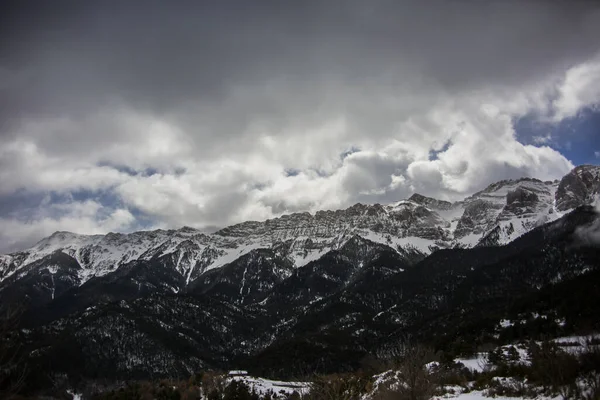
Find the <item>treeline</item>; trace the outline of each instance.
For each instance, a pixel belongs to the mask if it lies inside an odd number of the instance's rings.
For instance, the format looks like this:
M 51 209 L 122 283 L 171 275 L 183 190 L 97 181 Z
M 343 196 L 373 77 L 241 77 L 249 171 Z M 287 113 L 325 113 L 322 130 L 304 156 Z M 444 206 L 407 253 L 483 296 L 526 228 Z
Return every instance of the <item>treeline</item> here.
M 279 392 L 259 393 L 245 383 L 242 378 L 232 379 L 219 372 L 209 371 L 196 373 L 187 380 L 138 381 L 113 385 L 96 382 L 81 382 L 80 387 L 74 389 L 86 400 L 273 400 L 277 399 L 304 400 L 393 400 L 398 399 L 427 400 L 434 396 L 441 396 L 458 392 L 483 391 L 486 396 L 534 397 L 545 396 L 586 400 L 600 399 L 600 339 L 590 339 L 584 345 L 580 342 L 531 341 L 517 346 L 511 345 L 494 348 L 487 352 L 479 372 L 467 368 L 462 364 L 422 346 L 400 346 L 392 359 L 383 360 L 374 358 L 363 360 L 363 367 L 355 372 L 336 374 L 310 376 L 310 390 L 306 392 L 299 390 L 291 394 Z M 52 391 L 27 395 L 23 394 L 9 397 L 16 400 L 39 398 L 71 400 L 73 396 L 65 389 L 56 388 Z

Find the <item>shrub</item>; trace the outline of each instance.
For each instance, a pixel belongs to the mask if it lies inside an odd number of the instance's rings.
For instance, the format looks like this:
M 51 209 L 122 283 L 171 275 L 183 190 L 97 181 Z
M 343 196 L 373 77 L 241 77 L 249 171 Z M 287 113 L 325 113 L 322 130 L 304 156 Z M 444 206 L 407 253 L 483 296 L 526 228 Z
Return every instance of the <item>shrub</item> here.
M 581 394 L 581 398 L 585 400 L 596 400 L 600 399 L 600 373 L 589 373 L 582 378 L 583 385 L 584 389 Z
M 579 364 L 576 357 L 563 351 L 555 342 L 549 341 L 544 341 L 540 346 L 533 342 L 530 346 L 529 353 L 531 360 L 531 380 L 553 390 L 555 392 L 561 387 L 575 382 L 579 372 Z
M 594 372 L 596 373 L 600 373 L 600 345 L 590 340 L 586 344 L 582 352 L 580 353 L 579 358 L 581 372 L 585 374 Z
M 244 382 L 236 380 L 232 380 L 225 388 L 224 393 L 223 400 L 259 400 L 258 394 L 249 388 Z
M 518 397 L 522 398 L 529 397 L 534 397 L 536 394 L 533 388 L 527 385 L 524 381 L 519 378 L 503 377 L 495 377 L 491 380 L 487 394 L 488 396 L 497 397 L 495 396 Z
M 399 380 L 396 382 L 391 381 L 375 393 L 374 400 L 404 399 L 411 400 L 422 400 L 429 399 L 435 392 L 437 386 L 434 378 L 427 370 L 425 366 L 433 357 L 431 350 L 421 346 L 416 346 L 406 350 L 403 357 L 397 366 L 397 376 Z
M 459 386 L 466 387 L 468 382 L 474 379 L 474 375 L 468 368 L 462 367 L 464 368 L 453 367 L 455 368 L 447 368 L 441 369 L 435 373 L 435 380 L 438 385 L 443 386 Z
M 222 374 L 211 372 L 205 372 L 202 376 L 202 393 L 206 396 L 208 400 L 221 400 L 224 392 L 225 386 L 225 381 Z
M 334 375 L 320 376 L 315 378 L 311 386 L 311 389 L 307 399 L 314 400 L 355 400 L 360 398 L 363 394 L 367 392 L 370 386 L 370 381 L 367 379 L 358 375 L 348 374 L 332 374 Z

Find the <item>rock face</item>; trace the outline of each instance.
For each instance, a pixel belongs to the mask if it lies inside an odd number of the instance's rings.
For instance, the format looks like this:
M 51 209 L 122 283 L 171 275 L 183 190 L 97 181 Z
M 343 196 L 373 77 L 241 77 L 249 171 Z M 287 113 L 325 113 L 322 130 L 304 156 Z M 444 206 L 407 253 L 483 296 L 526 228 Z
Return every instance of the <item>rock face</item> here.
M 556 192 L 556 208 L 560 211 L 564 211 L 572 209 L 582 205 L 591 203 L 600 192 L 600 166 L 586 165 L 577 167 L 561 179 L 560 183 Z
M 459 202 L 452 203 L 416 194 L 407 199 L 388 205 L 356 204 L 344 210 L 331 210 L 290 214 L 260 222 L 251 221 L 233 225 L 210 234 L 188 227 L 175 230 L 161 230 L 137 232 L 128 234 L 110 233 L 106 235 L 81 235 L 68 232 L 57 232 L 27 250 L 0 256 L 0 282 L 11 277 L 22 277 L 33 269 L 49 268 L 49 257 L 57 252 L 69 256 L 77 266 L 68 273 L 73 286 L 82 285 L 90 279 L 111 273 L 135 261 L 149 263 L 171 270 L 178 277 L 171 289 L 175 292 L 183 290 L 209 271 L 223 267 L 258 249 L 268 249 L 278 258 L 287 260 L 292 269 L 301 267 L 331 251 L 342 248 L 355 235 L 390 247 L 402 255 L 409 254 L 424 256 L 438 249 L 458 247 L 467 248 L 479 245 L 498 245 L 509 242 L 539 225 L 555 220 L 574 207 L 592 202 L 600 187 L 600 166 L 582 166 L 574 169 L 559 182 L 545 182 L 529 178 L 496 182 Z
M 488 229 L 490 224 L 495 218 L 501 208 L 501 205 L 481 199 L 475 199 L 467 204 L 463 214 L 459 220 L 455 233 L 456 238 L 462 238 L 470 234 L 480 235 Z
M 453 208 L 453 204 L 447 201 L 443 201 L 428 197 L 415 193 L 408 200 L 435 210 L 449 210 Z

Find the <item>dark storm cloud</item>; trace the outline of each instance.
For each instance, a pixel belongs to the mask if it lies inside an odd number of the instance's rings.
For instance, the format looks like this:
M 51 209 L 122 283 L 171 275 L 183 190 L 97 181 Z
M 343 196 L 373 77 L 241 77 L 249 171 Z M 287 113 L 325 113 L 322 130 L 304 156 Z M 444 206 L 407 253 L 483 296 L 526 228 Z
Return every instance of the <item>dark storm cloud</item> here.
M 134 106 L 161 112 L 170 111 L 190 101 L 221 102 L 234 87 L 281 77 L 300 83 L 321 80 L 363 81 L 373 79 L 384 85 L 406 76 L 406 70 L 417 70 L 428 80 L 447 89 L 475 87 L 482 81 L 518 84 L 567 62 L 571 63 L 597 49 L 600 26 L 598 10 L 592 2 L 390 1 L 364 2 L 320 1 L 201 2 L 117 1 L 88 2 L 72 1 L 33 2 L 21 1 L 4 10 L 2 34 L 2 87 L 5 109 L 18 115 L 29 112 L 72 113 L 94 107 L 116 98 Z

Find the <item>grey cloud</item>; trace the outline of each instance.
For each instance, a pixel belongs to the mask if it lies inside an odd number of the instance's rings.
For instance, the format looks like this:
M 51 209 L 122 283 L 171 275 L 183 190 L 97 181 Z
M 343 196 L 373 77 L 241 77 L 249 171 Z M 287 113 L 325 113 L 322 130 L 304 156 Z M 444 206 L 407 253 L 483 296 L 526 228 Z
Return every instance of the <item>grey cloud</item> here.
M 236 86 L 268 81 L 275 77 L 297 82 L 300 87 L 319 78 L 328 81 L 372 82 L 383 90 L 406 87 L 405 79 L 423 80 L 450 90 L 476 87 L 482 83 L 520 84 L 597 51 L 600 32 L 600 14 L 592 2 L 473 2 L 469 1 L 399 2 L 387 1 L 365 2 L 266 2 L 254 3 L 227 1 L 215 3 L 199 2 L 74 2 L 56 1 L 50 6 L 22 7 L 3 17 L 10 22 L 4 29 L 3 53 L 9 55 L 5 69 L 22 71 L 26 77 L 8 86 L 8 94 L 21 110 L 71 113 L 99 105 L 115 96 L 136 107 L 167 113 L 191 100 L 220 104 Z
M 50 2 L 15 1 L 3 10 L 0 33 L 0 177 L 6 178 L 8 194 L 20 187 L 29 195 L 50 190 L 69 191 L 76 187 L 107 190 L 121 198 L 124 206 L 141 211 L 163 225 L 218 226 L 248 218 L 266 218 L 285 212 L 347 205 L 353 202 L 391 202 L 417 191 L 448 198 L 460 196 L 498 179 L 522 176 L 557 177 L 571 166 L 560 154 L 549 149 L 518 147 L 505 119 L 546 101 L 539 88 L 561 93 L 548 83 L 562 77 L 567 68 L 592 58 L 600 49 L 600 10 L 593 2 L 407 1 L 226 1 L 213 2 L 113 1 L 91 2 L 58 0 Z M 129 216 L 122 214 L 102 224 L 91 211 L 84 216 L 86 230 L 95 232 L 106 226 L 130 226 Z M 501 117 L 491 117 L 479 109 L 486 102 L 502 104 Z M 76 216 L 64 221 L 42 220 L 44 227 L 75 226 Z M 594 98 L 593 94 L 564 106 L 575 110 Z M 428 160 L 430 149 L 440 150 L 434 163 Z M 345 157 L 339 156 L 353 147 L 362 150 Z
M 43 6 L 20 2 L 6 15 L 2 47 L 5 62 L 0 63 L 3 112 L 1 134 L 16 133 L 6 128 L 7 121 L 30 116 L 67 116 L 79 124 L 68 140 L 74 148 L 101 144 L 131 134 L 115 126 L 109 113 L 124 106 L 166 118 L 186 131 L 201 151 L 219 151 L 236 141 L 243 145 L 242 134 L 256 120 L 273 132 L 284 132 L 288 126 L 303 128 L 337 114 L 345 114 L 355 135 L 390 136 L 390 123 L 414 113 L 420 105 L 441 94 L 497 85 L 516 87 L 599 51 L 600 13 L 592 3 L 534 2 L 395 2 L 386 0 L 373 2 L 347 1 L 266 2 L 254 3 L 227 1 L 215 3 L 197 2 L 85 2 L 59 1 Z M 62 145 L 55 132 L 41 137 L 50 150 Z M 385 105 L 388 97 L 404 98 L 399 113 L 398 104 Z M 109 109 L 101 122 L 88 116 Z
M 343 173 L 342 186 L 346 192 L 358 195 L 356 200 L 369 202 L 376 201 L 382 201 L 385 197 L 389 201 L 389 194 L 386 189 L 392 182 L 392 175 L 404 173 L 413 160 L 410 155 L 404 154 L 400 154 L 393 157 L 385 154 L 358 152 L 347 157 L 344 161 L 346 165 Z

